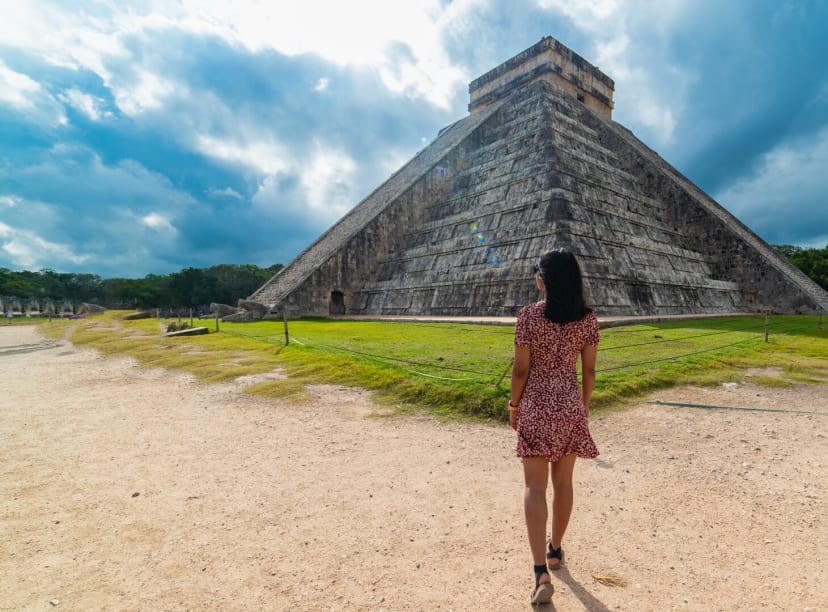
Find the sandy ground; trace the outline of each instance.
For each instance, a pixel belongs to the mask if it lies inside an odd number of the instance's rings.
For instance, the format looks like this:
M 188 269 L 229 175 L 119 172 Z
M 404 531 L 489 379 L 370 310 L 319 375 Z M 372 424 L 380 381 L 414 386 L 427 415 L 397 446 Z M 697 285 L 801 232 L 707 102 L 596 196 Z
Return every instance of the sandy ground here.
M 29 327 L 0 327 L 0 610 L 527 610 L 532 568 L 522 520 L 522 472 L 514 453 L 514 433 L 506 426 L 438 422 L 428 417 L 382 417 L 365 391 L 319 386 L 311 402 L 291 403 L 246 397 L 239 383 L 201 387 L 180 373 L 143 369 L 126 360 L 107 360 L 63 342 L 45 342 Z M 722 410 L 659 406 L 648 403 L 593 419 L 592 429 L 602 456 L 576 465 L 576 509 L 564 543 L 568 565 L 554 575 L 554 610 L 828 610 L 826 495 L 828 455 L 828 394 L 824 385 L 771 390 L 744 383 L 713 389 L 682 388 L 656 394 L 652 399 L 818 413 Z M 626 586 L 605 586 L 593 577 L 612 571 L 625 580 Z

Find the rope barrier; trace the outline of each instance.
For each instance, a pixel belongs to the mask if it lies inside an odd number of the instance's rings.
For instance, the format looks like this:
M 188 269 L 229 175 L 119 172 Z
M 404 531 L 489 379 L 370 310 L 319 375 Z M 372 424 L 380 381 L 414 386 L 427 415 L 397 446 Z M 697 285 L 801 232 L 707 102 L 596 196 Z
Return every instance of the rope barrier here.
M 367 352 L 306 339 L 303 341 L 291 335 L 298 345 L 313 348 L 319 348 L 357 355 L 385 363 L 392 363 L 472 374 L 489 378 L 498 378 L 498 384 L 502 381 L 511 366 L 511 362 L 503 373 L 485 372 L 463 368 L 420 362 Z M 605 368 L 597 370 L 598 373 L 615 371 L 663 362 L 672 361 L 692 356 L 711 352 L 749 342 L 763 339 L 762 335 L 692 352 Z M 600 352 L 643 346 L 676 342 L 692 339 L 750 331 L 756 332 L 753 326 L 734 329 L 717 330 L 713 332 L 675 338 L 662 338 L 652 341 L 602 348 Z M 438 380 L 457 382 L 480 381 L 478 377 L 455 378 L 443 377 L 407 368 L 402 368 L 413 374 Z M 778 328 L 771 328 L 771 334 L 787 334 L 810 330 L 811 326 L 803 326 L 794 321 L 794 325 Z M 514 331 L 504 332 L 499 331 L 459 328 L 455 327 L 453 331 L 458 331 L 512 336 Z M 275 338 L 279 334 L 252 335 L 224 330 L 232 335 L 254 339 L 267 340 Z M 402 323 L 412 323 L 423 326 L 445 328 L 445 325 L 412 321 L 402 321 Z M 652 330 L 623 330 L 613 331 L 612 336 L 621 333 L 659 331 L 659 327 Z M 448 325 L 458 325 L 453 322 Z
M 499 325 L 472 323 L 465 323 L 445 322 L 444 324 L 402 320 L 393 320 L 388 323 L 412 323 L 419 326 L 446 329 L 447 326 L 468 325 L 477 325 L 480 327 L 504 327 L 509 329 L 509 331 L 497 331 L 490 329 L 466 329 L 458 327 L 454 327 L 451 331 L 457 331 L 467 333 L 479 333 L 497 335 L 504 335 L 513 336 L 514 333 L 510 325 Z
M 493 378 L 499 375 L 497 374 L 447 366 L 443 366 L 427 363 L 405 360 L 388 356 L 378 355 L 323 343 L 316 341 L 315 345 L 321 347 L 337 351 L 359 355 L 381 361 L 388 361 L 417 366 L 425 367 L 429 367 L 440 370 L 455 371 L 480 375 Z M 474 379 L 466 378 L 464 379 L 452 379 L 455 380 L 476 380 Z M 439 378 L 432 375 L 425 375 L 433 378 Z M 414 373 L 423 374 L 412 370 L 408 370 Z M 304 342 L 308 343 L 307 338 Z
M 713 351 L 751 341 L 761 340 L 762 336 L 754 338 L 750 338 L 732 343 L 711 348 L 684 354 L 652 360 L 646 361 L 598 370 L 595 372 L 605 372 L 634 367 L 664 361 L 668 361 Z
M 459 382 L 466 381 L 474 381 L 479 379 L 473 378 L 453 378 L 441 377 L 420 372 L 404 368 L 408 372 L 421 376 L 440 380 L 447 381 Z
M 752 331 L 752 327 L 746 327 L 732 330 L 718 331 L 704 334 L 700 334 L 675 338 L 664 338 L 657 340 L 646 342 L 609 347 L 602 347 L 601 350 L 603 352 L 611 350 L 656 344 L 685 340 L 718 335 L 748 331 Z
M 655 327 L 659 325 L 669 324 L 674 325 L 678 328 L 682 328 L 684 323 L 692 323 L 698 321 L 698 319 L 677 319 L 673 320 L 663 320 L 646 323 L 636 323 L 623 326 L 625 327 L 611 325 L 603 329 L 608 330 L 612 330 L 614 334 L 637 333 L 652 331 L 666 331 L 676 329 L 673 327 Z M 726 323 L 729 317 L 723 317 L 719 318 L 714 318 L 704 319 L 705 322 L 718 323 L 721 319 Z M 735 318 L 746 318 L 759 319 L 759 315 L 752 315 L 748 316 L 743 316 Z M 724 329 L 722 326 L 710 325 L 708 329 Z M 643 328 L 648 327 L 651 329 L 635 329 L 640 327 Z

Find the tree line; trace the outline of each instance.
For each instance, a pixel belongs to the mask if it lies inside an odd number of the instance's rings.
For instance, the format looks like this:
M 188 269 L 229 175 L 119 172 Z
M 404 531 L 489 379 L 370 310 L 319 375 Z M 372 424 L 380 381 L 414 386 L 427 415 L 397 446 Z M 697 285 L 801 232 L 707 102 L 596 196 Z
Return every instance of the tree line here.
M 214 302 L 236 305 L 239 299 L 247 297 L 283 268 L 283 264 L 275 264 L 265 269 L 253 264 L 221 264 L 203 269 L 189 267 L 167 275 L 150 274 L 140 279 L 117 278 L 103 279 L 99 275 L 84 273 L 62 273 L 49 269 L 17 272 L 0 267 L 0 296 L 7 301 L 12 297 L 17 298 L 23 306 L 31 300 L 42 302 L 52 300 L 58 307 L 66 300 L 77 306 L 82 303 L 92 303 L 112 309 L 138 309 L 161 308 L 171 310 L 185 308 L 201 309 Z

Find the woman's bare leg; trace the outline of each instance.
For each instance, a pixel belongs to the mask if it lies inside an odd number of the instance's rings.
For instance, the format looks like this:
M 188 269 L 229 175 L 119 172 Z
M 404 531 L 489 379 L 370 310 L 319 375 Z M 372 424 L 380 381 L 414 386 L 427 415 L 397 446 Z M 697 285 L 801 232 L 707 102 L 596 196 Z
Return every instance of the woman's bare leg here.
M 573 474 L 576 457 L 576 453 L 571 453 L 552 463 L 551 473 L 554 495 L 552 513 L 552 527 L 551 542 L 554 549 L 561 547 L 561 542 L 567 528 L 573 505 Z
M 549 479 L 549 461 L 544 457 L 525 457 L 523 461 L 525 484 L 524 506 L 528 537 L 534 564 L 539 565 L 546 563 L 545 546 L 548 512 L 546 497 L 547 484 Z M 548 576 L 540 578 L 542 583 L 549 581 Z

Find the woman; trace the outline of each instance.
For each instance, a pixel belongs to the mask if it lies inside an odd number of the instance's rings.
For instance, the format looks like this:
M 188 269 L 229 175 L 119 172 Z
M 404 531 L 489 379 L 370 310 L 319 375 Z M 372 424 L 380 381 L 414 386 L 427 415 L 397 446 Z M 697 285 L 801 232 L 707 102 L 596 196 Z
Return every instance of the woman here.
M 561 543 L 569 521 L 573 503 L 572 478 L 576 457 L 593 458 L 599 455 L 588 429 L 589 404 L 595 380 L 595 367 L 599 335 L 597 317 L 584 301 L 582 279 L 578 262 L 572 254 L 563 250 L 552 250 L 543 255 L 535 268 L 535 281 L 538 289 L 545 292 L 546 300 L 526 306 L 518 312 L 515 333 L 515 355 L 509 404 L 510 424 L 518 433 L 517 455 L 522 458 L 525 481 L 524 509 L 529 542 L 534 564 L 535 580 L 532 603 L 549 602 L 554 591 L 548 571 L 560 569 L 564 557 Z M 552 523 L 551 536 L 546 542 L 547 516 L 546 488 L 550 475 L 553 488 Z M 580 354 L 582 367 L 582 384 L 579 390 L 576 365 Z

